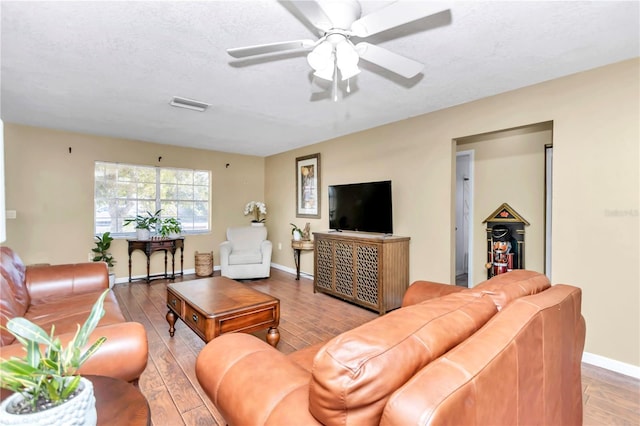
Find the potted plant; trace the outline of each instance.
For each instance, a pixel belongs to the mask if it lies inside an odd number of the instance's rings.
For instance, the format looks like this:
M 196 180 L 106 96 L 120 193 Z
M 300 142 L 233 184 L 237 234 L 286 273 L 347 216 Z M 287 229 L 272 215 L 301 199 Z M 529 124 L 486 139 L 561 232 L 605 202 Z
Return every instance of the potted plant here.
M 135 222 L 135 227 L 138 240 L 149 240 L 151 235 L 151 230 L 155 230 L 156 225 L 160 222 L 160 215 L 161 209 L 152 214 L 148 210 L 146 215 L 138 215 L 134 218 L 125 219 L 124 224 L 125 226 Z
M 106 262 L 109 269 L 109 281 L 110 287 L 113 287 L 115 280 L 115 274 L 112 268 L 116 262 L 113 257 L 109 250 L 113 239 L 110 235 L 110 232 L 106 232 L 101 235 L 96 235 L 95 247 L 92 250 L 94 254 L 92 261 L 97 262 L 101 261 Z
M 100 348 L 107 338 L 101 336 L 87 349 L 83 351 L 91 334 L 104 314 L 103 303 L 109 289 L 103 292 L 95 303 L 85 323 L 80 327 L 71 341 L 64 348 L 59 338 L 54 336 L 54 326 L 48 335 L 41 327 L 22 317 L 11 318 L 6 324 L 6 328 L 24 347 L 26 355 L 22 358 L 0 359 L 0 387 L 15 392 L 0 404 L 0 424 L 5 425 L 86 425 L 95 425 L 97 418 L 92 382 L 77 375 L 77 371 L 86 360 Z
M 252 225 L 257 226 L 263 226 L 267 213 L 266 204 L 262 202 L 251 201 L 246 204 L 244 211 L 245 216 L 250 214 L 254 215 L 254 219 L 252 221 Z
M 175 239 L 179 237 L 182 231 L 182 227 L 179 219 L 171 217 L 170 218 L 166 218 L 162 220 L 161 225 L 159 232 L 162 237 Z
M 294 241 L 298 241 L 302 239 L 303 231 L 294 224 L 292 223 L 289 224 L 293 227 L 292 230 L 292 236 Z

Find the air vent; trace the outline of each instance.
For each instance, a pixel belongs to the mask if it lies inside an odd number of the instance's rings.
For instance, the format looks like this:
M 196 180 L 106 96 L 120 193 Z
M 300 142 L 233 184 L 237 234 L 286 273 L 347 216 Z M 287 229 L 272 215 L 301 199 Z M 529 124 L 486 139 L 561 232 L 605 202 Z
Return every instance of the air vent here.
M 174 98 L 170 101 L 170 105 L 175 107 L 179 107 L 193 110 L 203 112 L 211 105 L 206 103 L 190 99 L 178 97 L 172 97 Z

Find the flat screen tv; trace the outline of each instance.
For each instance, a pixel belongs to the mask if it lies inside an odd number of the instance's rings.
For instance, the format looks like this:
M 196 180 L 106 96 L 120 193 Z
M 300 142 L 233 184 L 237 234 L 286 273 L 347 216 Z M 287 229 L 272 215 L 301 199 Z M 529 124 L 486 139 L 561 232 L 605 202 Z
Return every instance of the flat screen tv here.
M 391 181 L 360 183 L 328 186 L 329 202 L 329 225 L 332 230 L 341 231 L 358 231 L 389 234 L 393 233 Z

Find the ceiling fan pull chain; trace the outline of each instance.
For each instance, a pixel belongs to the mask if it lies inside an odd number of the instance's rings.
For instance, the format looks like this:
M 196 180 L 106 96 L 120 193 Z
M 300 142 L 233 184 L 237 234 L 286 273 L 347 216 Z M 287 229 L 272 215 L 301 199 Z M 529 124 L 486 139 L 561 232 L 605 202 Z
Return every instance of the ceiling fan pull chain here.
M 338 82 L 337 67 L 334 60 L 334 74 L 332 84 L 333 96 L 333 100 L 334 102 L 338 102 Z

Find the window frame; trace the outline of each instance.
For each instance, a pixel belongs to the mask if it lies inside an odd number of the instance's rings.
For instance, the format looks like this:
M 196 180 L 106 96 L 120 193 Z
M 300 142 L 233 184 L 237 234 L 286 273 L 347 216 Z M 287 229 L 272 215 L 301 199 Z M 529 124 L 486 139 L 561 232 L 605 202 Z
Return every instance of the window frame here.
M 95 160 L 94 165 L 94 181 L 93 212 L 94 216 L 93 227 L 94 235 L 99 235 L 107 231 L 111 232 L 112 237 L 118 239 L 125 239 L 135 237 L 135 228 L 131 231 L 122 231 L 124 225 L 119 222 L 133 216 L 129 215 L 109 215 L 109 229 L 99 228 L 99 205 L 101 201 L 112 207 L 114 200 L 122 201 L 126 200 L 135 203 L 134 214 L 147 214 L 140 211 L 140 203 L 153 203 L 154 207 L 152 213 L 160 209 L 164 211 L 162 204 L 175 203 L 176 215 L 164 215 L 160 213 L 161 218 L 174 217 L 180 218 L 180 203 L 193 203 L 192 209 L 195 210 L 195 203 L 206 203 L 206 215 L 196 215 L 194 211 L 191 216 L 191 228 L 195 227 L 198 218 L 206 219 L 206 229 L 183 229 L 182 235 L 193 235 L 206 234 L 212 232 L 212 174 L 210 170 L 203 170 L 187 168 L 153 166 Z M 139 185 L 146 182 L 135 179 L 131 180 L 120 180 L 119 171 L 130 168 L 129 172 L 136 176 L 139 169 L 149 172 L 153 170 L 154 182 L 148 181 L 146 183 L 155 185 L 155 198 L 149 198 L 139 197 Z M 188 172 L 192 174 L 192 182 L 187 184 L 176 181 L 175 198 L 162 198 L 162 186 L 171 183 L 161 181 L 165 170 L 178 176 L 180 172 Z M 136 192 L 132 198 L 130 191 L 123 197 L 118 197 L 116 193 L 109 197 L 99 196 L 98 191 L 98 186 L 100 182 L 113 184 L 109 191 L 117 192 L 118 184 L 124 184 L 128 182 L 136 186 Z M 99 167 L 116 168 L 116 175 L 114 179 L 108 179 L 105 168 L 101 179 L 99 175 Z M 192 195 L 191 199 L 179 198 L 179 186 L 188 186 Z M 206 199 L 195 199 L 196 190 L 206 186 Z M 198 185 L 195 181 L 197 175 L 201 175 L 206 173 L 206 184 Z M 115 219 L 115 228 L 119 231 L 113 231 Z

